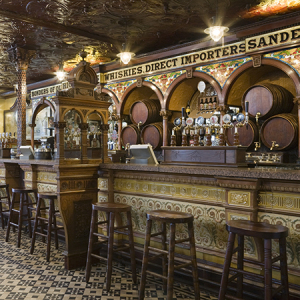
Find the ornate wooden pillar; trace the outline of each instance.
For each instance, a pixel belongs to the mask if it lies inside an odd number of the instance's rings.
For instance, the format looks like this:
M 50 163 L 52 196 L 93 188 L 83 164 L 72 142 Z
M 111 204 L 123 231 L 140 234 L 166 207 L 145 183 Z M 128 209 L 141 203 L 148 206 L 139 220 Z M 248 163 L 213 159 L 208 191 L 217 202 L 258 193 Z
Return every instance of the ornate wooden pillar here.
M 171 113 L 173 112 L 165 110 L 161 110 L 160 112 L 160 116 L 164 117 L 163 118 L 163 146 L 168 146 L 168 121 L 169 117 L 173 114 Z
M 103 163 L 107 163 L 111 162 L 111 161 L 108 156 L 108 149 L 107 145 L 108 139 L 108 135 L 109 125 L 107 124 L 101 124 L 100 126 L 102 133 L 102 161 Z
M 121 136 L 122 126 L 122 115 L 118 115 L 117 117 L 118 127 L 118 149 L 121 150 L 122 150 Z
M 28 50 L 16 47 L 14 47 L 10 49 L 9 48 L 8 52 L 10 60 L 15 64 L 16 69 L 18 73 L 18 78 L 17 103 L 17 142 L 18 154 L 20 154 L 20 146 L 26 145 L 26 96 L 27 92 L 26 81 L 26 72 L 28 68 L 29 64 L 31 60 L 35 54 L 35 50 Z
M 64 152 L 64 129 L 66 126 L 66 122 L 56 122 L 54 123 L 55 131 L 55 136 L 57 147 L 56 159 L 57 163 L 64 161 L 65 157 Z
M 36 124 L 29 124 L 29 127 L 31 127 L 31 145 L 34 150 L 34 129 L 36 126 Z
M 81 162 L 83 163 L 87 163 L 88 159 L 87 152 L 87 137 L 88 127 L 88 123 L 81 123 L 79 126 L 81 130 Z
M 300 119 L 300 96 L 298 96 L 294 98 L 294 102 L 297 106 L 298 110 L 298 161 L 300 164 L 300 123 L 299 125 Z

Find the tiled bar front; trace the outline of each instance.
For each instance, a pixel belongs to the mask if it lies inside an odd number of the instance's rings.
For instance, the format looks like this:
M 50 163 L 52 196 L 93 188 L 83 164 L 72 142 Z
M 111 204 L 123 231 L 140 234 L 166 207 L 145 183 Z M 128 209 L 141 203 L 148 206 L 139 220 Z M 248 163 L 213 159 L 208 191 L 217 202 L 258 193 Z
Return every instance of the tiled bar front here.
M 290 290 L 299 293 L 300 272 L 300 223 L 299 219 L 300 211 L 300 171 L 289 171 L 240 168 L 235 169 L 225 168 L 189 168 L 162 166 L 155 167 L 115 164 L 102 167 L 98 184 L 99 190 L 98 201 L 112 201 L 124 203 L 131 205 L 133 210 L 132 216 L 136 242 L 138 251 L 142 251 L 143 239 L 145 233 L 146 219 L 146 211 L 154 209 L 162 209 L 186 212 L 193 214 L 195 219 L 194 223 L 198 262 L 199 268 L 217 279 L 222 270 L 228 235 L 225 226 L 226 220 L 237 219 L 245 219 L 285 225 L 289 228 L 289 236 L 287 240 L 287 250 L 289 273 Z M 247 255 L 249 259 L 260 260 L 263 254 L 261 241 L 246 238 Z M 178 239 L 187 234 L 186 228 L 182 227 L 178 232 Z M 273 245 L 273 252 L 278 253 L 278 244 L 276 241 Z M 177 248 L 183 257 L 187 251 L 183 248 Z M 255 272 L 262 273 L 261 269 L 256 269 Z M 279 279 L 278 274 L 274 274 Z

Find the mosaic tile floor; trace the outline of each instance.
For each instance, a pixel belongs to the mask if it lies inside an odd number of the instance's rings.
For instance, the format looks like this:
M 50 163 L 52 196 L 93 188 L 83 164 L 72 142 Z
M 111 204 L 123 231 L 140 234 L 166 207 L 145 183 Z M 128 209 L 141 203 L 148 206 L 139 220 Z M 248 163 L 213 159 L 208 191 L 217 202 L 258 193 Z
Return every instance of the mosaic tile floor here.
M 84 268 L 68 271 L 64 269 L 64 258 L 62 254 L 64 245 L 60 243 L 60 248 L 56 251 L 53 244 L 49 263 L 45 258 L 45 246 L 42 242 L 36 241 L 35 250 L 33 255 L 29 255 L 30 241 L 28 236 L 22 233 L 21 248 L 16 248 L 16 233 L 11 232 L 9 243 L 5 243 L 5 232 L 0 228 L 0 299 L 13 299 L 22 300 L 24 299 L 51 300 L 133 300 L 138 299 L 138 292 L 139 286 L 132 283 L 130 270 L 124 265 L 115 263 L 113 269 L 111 290 L 108 292 L 104 289 L 106 273 L 104 264 L 93 265 L 91 276 L 91 283 L 87 284 L 84 276 L 85 272 Z M 161 282 L 147 275 L 146 295 L 145 299 L 162 300 L 167 299 L 163 292 Z M 194 299 L 192 287 L 180 284 L 174 286 L 174 299 Z M 218 298 L 208 294 L 201 293 L 201 300 L 216 299 Z

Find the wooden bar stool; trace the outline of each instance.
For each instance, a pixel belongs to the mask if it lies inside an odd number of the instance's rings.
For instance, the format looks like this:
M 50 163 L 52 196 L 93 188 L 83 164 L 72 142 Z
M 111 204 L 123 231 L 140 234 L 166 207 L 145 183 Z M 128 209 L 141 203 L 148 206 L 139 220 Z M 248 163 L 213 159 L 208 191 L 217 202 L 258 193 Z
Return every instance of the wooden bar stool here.
M 5 219 L 7 219 L 8 221 L 9 215 L 9 211 L 11 200 L 10 202 L 9 184 L 1 184 L 0 187 L 1 192 L 0 193 L 0 214 L 1 218 L 2 228 L 3 230 L 5 227 Z
M 193 222 L 194 218 L 191 214 L 180 212 L 176 212 L 164 210 L 155 210 L 147 212 L 146 236 L 145 239 L 142 267 L 139 298 L 140 300 L 144 299 L 145 295 L 146 273 L 148 273 L 163 279 L 164 289 L 166 290 L 167 285 L 167 300 L 173 299 L 174 270 L 175 270 L 192 265 L 192 272 L 194 287 L 195 299 L 200 300 L 200 294 L 198 276 L 196 256 L 194 233 Z M 189 242 L 190 254 L 190 262 L 174 266 L 175 250 L 175 245 L 184 242 Z M 159 257 L 162 257 L 163 269 L 163 275 L 158 274 L 147 270 L 148 265 L 148 261 Z M 176 224 L 180 223 L 188 223 L 188 231 L 189 237 L 175 241 L 175 234 Z M 161 234 L 162 249 L 156 248 L 150 246 L 150 239 Z M 151 234 L 152 223 L 153 219 L 162 222 L 162 230 L 159 232 Z M 166 223 L 170 223 L 170 230 L 169 249 L 167 252 L 166 235 Z M 159 253 L 158 254 L 150 258 L 149 257 L 149 250 Z M 167 266 L 167 258 L 168 260 L 168 269 Z
M 133 235 L 131 215 L 131 206 L 125 204 L 115 203 L 97 203 L 92 205 L 92 214 L 90 230 L 88 250 L 86 268 L 86 282 L 89 282 L 92 262 L 92 258 L 96 258 L 98 259 L 107 261 L 107 267 L 106 290 L 110 290 L 111 283 L 112 267 L 112 260 L 113 252 L 129 250 L 130 254 L 132 273 L 132 278 L 134 283 L 138 282 L 137 281 L 136 270 L 136 266 Z M 119 246 L 114 249 L 114 233 L 118 233 L 128 235 L 128 239 L 129 245 L 123 245 Z M 107 258 L 93 253 L 93 246 L 97 244 L 102 244 L 107 242 Z M 120 226 L 115 226 L 115 219 L 116 215 L 123 212 L 127 213 L 127 224 Z M 98 225 L 102 224 L 107 224 L 107 235 L 102 234 L 98 232 Z M 98 212 L 105 212 L 107 216 L 107 220 L 103 221 L 98 221 Z
M 286 238 L 288 235 L 288 228 L 280 225 L 273 225 L 261 222 L 256 222 L 244 220 L 233 220 L 227 222 L 226 228 L 229 233 L 228 241 L 223 272 L 221 281 L 221 285 L 219 293 L 219 300 L 227 298 L 232 299 L 243 299 L 243 279 L 244 275 L 251 277 L 259 278 L 264 284 L 264 298 L 260 299 L 271 300 L 275 294 L 282 292 L 283 296 L 283 299 L 288 300 L 289 298 L 288 275 L 286 253 Z M 264 276 L 256 274 L 243 270 L 244 262 L 244 236 L 256 237 L 264 240 L 264 262 L 252 262 L 263 267 L 264 267 Z M 281 284 L 272 295 L 272 264 L 280 260 Z M 237 296 L 235 297 L 226 294 L 228 282 L 237 279 Z M 279 239 L 279 256 L 272 258 L 272 239 Z M 237 268 L 230 268 L 232 256 L 237 251 Z M 238 235 L 238 246 L 234 249 L 235 235 Z M 229 271 L 231 271 L 235 274 L 229 278 Z
M 43 243 L 46 236 L 47 240 L 47 245 L 46 258 L 49 263 L 50 258 L 51 240 L 51 233 L 54 232 L 55 246 L 58 250 L 58 235 L 57 231 L 63 229 L 63 226 L 57 226 L 56 217 L 60 215 L 58 210 L 55 210 L 55 201 L 57 198 L 57 194 L 43 193 L 38 193 L 38 197 L 36 209 L 36 213 L 34 226 L 33 231 L 30 253 L 33 254 L 35 245 L 36 235 L 39 235 L 43 237 Z M 49 206 L 41 207 L 42 199 L 49 201 Z M 48 213 L 48 217 L 42 216 L 41 212 Z M 47 234 L 44 233 L 45 225 L 47 225 Z M 38 228 L 41 228 L 39 233 Z
M 10 227 L 13 226 L 18 228 L 18 232 L 17 247 L 20 247 L 22 227 L 23 223 L 27 222 L 29 234 L 31 238 L 31 220 L 34 220 L 31 216 L 30 208 L 32 208 L 33 204 L 37 204 L 35 202 L 31 202 L 29 196 L 30 193 L 34 194 L 34 198 L 36 199 L 36 190 L 32 189 L 20 188 L 12 188 L 12 196 L 10 208 L 9 213 L 8 223 L 6 237 L 6 242 L 8 242 L 9 238 L 10 231 Z M 18 215 L 18 223 L 14 223 L 14 215 Z M 17 195 L 19 195 L 19 205 L 17 208 L 17 204 L 16 197 Z

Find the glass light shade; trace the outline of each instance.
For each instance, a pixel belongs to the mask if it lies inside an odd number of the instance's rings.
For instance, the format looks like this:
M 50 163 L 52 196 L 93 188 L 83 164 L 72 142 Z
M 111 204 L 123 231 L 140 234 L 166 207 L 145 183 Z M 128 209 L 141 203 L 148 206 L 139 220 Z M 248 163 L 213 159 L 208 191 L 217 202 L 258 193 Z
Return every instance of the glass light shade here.
M 220 26 L 213 26 L 204 30 L 204 31 L 206 34 L 210 34 L 211 38 L 216 42 L 220 40 L 224 33 L 228 31 L 229 29 L 228 27 Z
M 66 74 L 66 72 L 64 72 L 64 70 L 59 69 L 56 73 L 56 75 L 59 81 L 61 81 L 65 78 Z
M 135 54 L 131 52 L 122 52 L 116 55 L 121 59 L 121 60 L 124 64 L 128 64 L 130 62 L 131 58 L 135 56 Z

